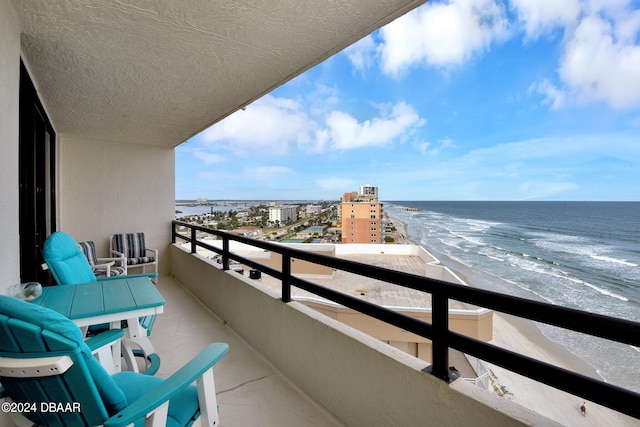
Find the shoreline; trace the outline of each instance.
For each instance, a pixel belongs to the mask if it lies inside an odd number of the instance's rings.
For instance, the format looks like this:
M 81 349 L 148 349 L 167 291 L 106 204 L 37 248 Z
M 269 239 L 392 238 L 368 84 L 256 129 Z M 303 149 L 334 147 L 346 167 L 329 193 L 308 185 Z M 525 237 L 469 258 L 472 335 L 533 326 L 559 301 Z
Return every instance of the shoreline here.
M 579 425 L 598 426 L 602 425 L 637 426 L 638 420 L 586 400 L 588 415 L 583 418 L 580 413 L 580 406 L 585 400 L 541 383 L 522 376 L 490 363 L 484 362 L 491 372 L 493 388 L 492 392 L 567 426 Z M 533 321 L 502 313 L 494 312 L 493 339 L 490 343 L 581 374 L 602 380 L 596 368 L 558 343 L 547 338 Z M 407 224 L 396 218 L 389 217 L 395 226 L 398 237 L 396 244 L 413 244 L 422 247 L 433 255 L 429 247 L 413 242 L 408 235 Z M 473 277 L 463 274 L 453 265 L 436 257 L 441 263 L 463 279 L 468 286 L 473 286 Z
M 538 346 L 563 363 L 563 367 L 570 368 L 575 371 L 601 380 L 604 380 L 598 373 L 596 368 L 567 349 L 560 344 L 553 341 L 544 335 L 541 330 L 537 327 L 534 321 L 503 313 L 494 313 L 510 324 L 523 335 Z M 467 276 L 450 265 L 437 258 L 440 263 L 453 271 L 458 276 L 463 279 L 466 284 L 473 287 L 473 280 L 470 280 Z M 396 226 L 400 231 L 398 232 L 407 237 L 406 225 L 404 222 L 394 219 L 394 224 L 400 223 L 400 227 Z M 408 238 L 403 239 L 403 243 L 422 246 Z M 429 253 L 433 255 L 432 251 L 428 247 L 423 246 Z

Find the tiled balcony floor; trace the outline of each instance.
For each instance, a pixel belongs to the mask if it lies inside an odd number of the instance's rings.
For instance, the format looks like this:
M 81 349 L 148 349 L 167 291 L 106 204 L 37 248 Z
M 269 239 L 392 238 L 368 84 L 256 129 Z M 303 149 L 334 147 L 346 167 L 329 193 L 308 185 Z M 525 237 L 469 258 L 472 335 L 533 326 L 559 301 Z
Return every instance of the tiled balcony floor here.
M 161 357 L 161 367 L 157 375 L 165 377 L 174 372 L 211 342 L 227 342 L 230 347 L 229 353 L 214 366 L 214 370 L 221 425 L 242 427 L 259 426 L 281 426 L 302 427 L 342 426 L 331 415 L 313 402 L 294 386 L 267 361 L 250 347 L 228 327 L 211 313 L 196 299 L 170 277 L 161 276 L 157 286 L 166 301 L 163 313 L 157 317 L 151 337 L 155 350 Z

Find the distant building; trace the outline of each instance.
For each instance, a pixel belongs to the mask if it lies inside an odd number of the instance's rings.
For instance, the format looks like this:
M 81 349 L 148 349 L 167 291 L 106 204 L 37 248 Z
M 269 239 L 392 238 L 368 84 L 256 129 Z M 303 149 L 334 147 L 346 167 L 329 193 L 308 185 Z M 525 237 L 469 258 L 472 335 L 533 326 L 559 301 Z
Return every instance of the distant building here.
M 300 209 L 298 213 L 298 217 L 301 218 L 309 218 L 320 215 L 322 212 L 322 205 L 317 205 L 309 204 Z
M 199 198 L 195 201 L 200 205 L 204 205 L 208 204 L 208 199 L 206 198 Z
M 340 212 L 342 224 L 342 243 L 372 243 L 377 244 L 382 243 L 382 231 L 381 227 L 382 209 L 382 204 L 378 200 L 378 188 L 368 185 L 360 186 L 360 193 L 352 192 L 343 194 Z
M 306 212 L 310 215 L 320 215 L 322 212 L 322 206 L 320 205 L 314 205 L 310 204 L 306 206 Z
M 376 199 L 377 201 L 378 197 L 378 187 L 367 184 L 368 185 L 361 186 L 359 195 L 363 197 L 372 197 Z
M 298 239 L 319 238 L 323 238 L 327 229 L 327 226 L 310 226 L 296 233 L 295 238 Z
M 255 238 L 259 238 L 263 233 L 261 228 L 257 227 L 246 226 L 233 230 L 229 231 L 229 233 L 246 237 Z
M 371 193 L 363 194 L 355 192 L 344 193 L 342 199 L 342 203 L 349 202 L 378 202 L 377 191 L 377 187 L 376 188 L 375 193 Z
M 273 206 L 269 207 L 269 222 L 273 223 L 277 222 L 281 224 L 284 224 L 290 221 L 295 221 L 297 218 L 297 206 L 293 205 L 281 205 L 279 206 Z
M 237 220 L 242 222 L 247 221 L 247 220 L 249 217 L 249 211 L 247 210 L 241 210 L 236 213 L 236 218 Z
M 348 202 L 355 201 L 358 195 L 358 193 L 354 191 L 355 192 L 352 192 L 344 193 L 342 197 L 342 202 Z

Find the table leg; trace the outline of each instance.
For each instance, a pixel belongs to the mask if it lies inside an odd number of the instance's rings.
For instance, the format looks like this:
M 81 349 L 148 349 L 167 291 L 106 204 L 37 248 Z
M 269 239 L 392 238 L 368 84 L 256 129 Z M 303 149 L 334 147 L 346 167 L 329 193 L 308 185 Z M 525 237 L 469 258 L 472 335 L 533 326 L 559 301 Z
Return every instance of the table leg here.
M 124 330 L 125 334 L 122 341 L 123 350 L 123 356 L 130 369 L 135 372 L 139 372 L 139 371 L 135 356 L 133 352 L 134 347 L 139 347 L 143 354 L 145 363 L 148 362 L 147 356 L 151 354 L 155 353 L 153 346 L 147 336 L 146 331 L 140 324 L 138 317 L 135 318 L 127 319 L 127 328 Z

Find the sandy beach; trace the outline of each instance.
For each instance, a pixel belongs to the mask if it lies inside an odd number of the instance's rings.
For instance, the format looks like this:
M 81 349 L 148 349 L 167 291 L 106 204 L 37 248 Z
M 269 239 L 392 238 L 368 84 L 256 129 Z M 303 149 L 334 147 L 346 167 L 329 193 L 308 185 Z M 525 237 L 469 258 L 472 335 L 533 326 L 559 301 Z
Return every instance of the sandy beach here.
M 580 407 L 585 400 L 529 379 L 492 364 L 487 364 L 492 374 L 492 392 L 541 414 L 567 426 L 640 426 L 640 420 L 635 419 L 590 402 L 586 401 L 587 412 L 585 417 L 581 415 Z M 504 314 L 495 313 L 493 339 L 491 343 L 567 369 L 598 378 L 597 373 L 594 368 L 575 355 L 545 337 L 533 322 Z M 416 243 L 409 240 L 405 224 L 396 219 L 392 219 L 396 230 L 394 237 L 396 243 Z M 473 278 L 465 277 L 466 283 L 473 287 Z M 455 269 L 447 265 L 453 271 L 462 277 Z

